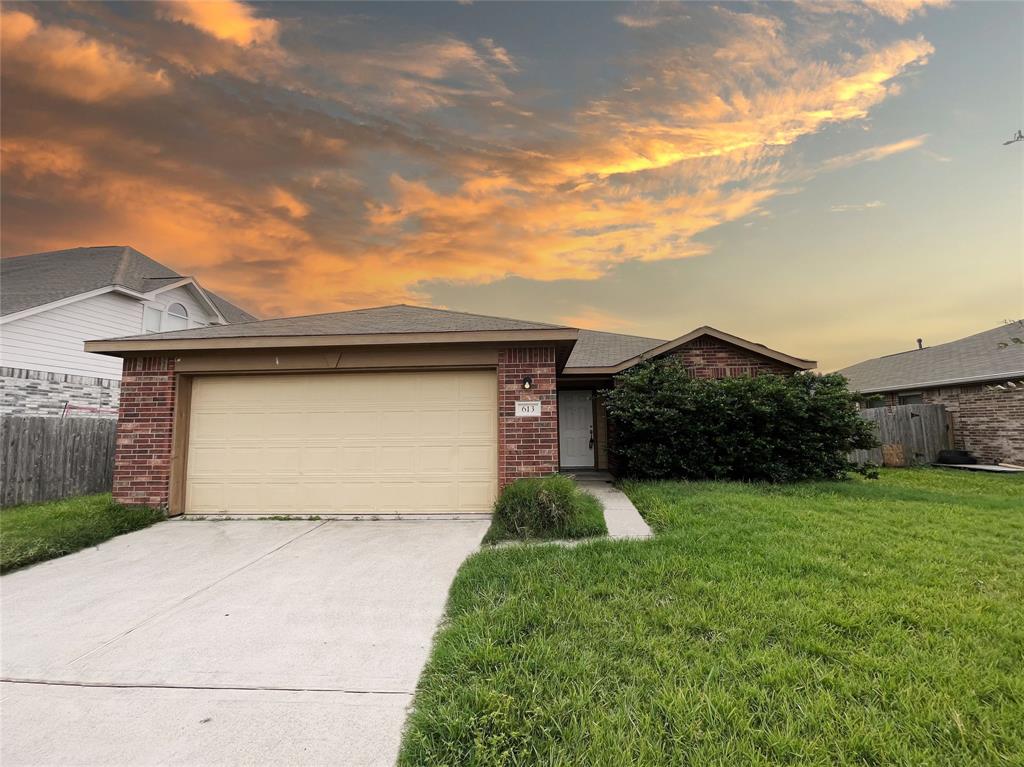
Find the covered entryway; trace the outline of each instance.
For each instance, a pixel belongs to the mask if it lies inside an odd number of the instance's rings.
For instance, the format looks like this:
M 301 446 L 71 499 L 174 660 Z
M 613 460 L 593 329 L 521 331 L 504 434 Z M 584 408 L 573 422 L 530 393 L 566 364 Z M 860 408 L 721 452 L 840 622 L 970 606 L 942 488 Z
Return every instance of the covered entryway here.
M 189 422 L 184 509 L 189 514 L 319 515 L 336 514 L 382 515 L 488 513 L 497 493 L 497 384 L 495 371 L 457 371 L 211 376 L 198 376 L 193 379 Z
M 558 392 L 559 432 L 559 450 L 560 466 L 564 468 L 595 468 L 594 454 L 595 438 L 594 431 L 594 415 L 593 392 L 589 390 L 564 390 Z

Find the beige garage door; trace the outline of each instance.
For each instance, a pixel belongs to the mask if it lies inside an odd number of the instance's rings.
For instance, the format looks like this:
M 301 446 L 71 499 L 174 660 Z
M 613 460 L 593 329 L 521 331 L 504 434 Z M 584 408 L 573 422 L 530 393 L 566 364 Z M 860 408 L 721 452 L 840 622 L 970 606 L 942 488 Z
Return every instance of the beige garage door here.
M 494 371 L 418 372 L 198 377 L 193 382 L 186 482 L 186 512 L 193 514 L 400 514 L 489 512 L 497 491 L 497 385 Z

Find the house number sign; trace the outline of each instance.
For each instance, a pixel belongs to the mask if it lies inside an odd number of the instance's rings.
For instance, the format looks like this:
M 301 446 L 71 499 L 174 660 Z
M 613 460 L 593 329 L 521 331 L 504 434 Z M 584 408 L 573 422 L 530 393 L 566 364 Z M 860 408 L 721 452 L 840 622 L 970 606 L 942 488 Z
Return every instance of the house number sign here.
M 539 401 L 515 401 L 515 417 L 539 417 L 542 412 L 542 403 Z

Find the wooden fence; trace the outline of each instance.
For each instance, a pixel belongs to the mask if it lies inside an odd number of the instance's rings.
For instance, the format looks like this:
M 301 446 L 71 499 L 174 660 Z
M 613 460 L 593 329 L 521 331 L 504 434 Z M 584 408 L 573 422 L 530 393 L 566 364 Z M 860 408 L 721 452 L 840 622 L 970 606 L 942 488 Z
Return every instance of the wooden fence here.
M 951 420 L 944 405 L 915 404 L 864 409 L 860 415 L 876 425 L 876 435 L 881 446 L 873 450 L 858 450 L 851 453 L 851 459 L 858 463 L 870 462 L 880 466 L 905 466 L 926 465 L 935 461 L 940 450 L 953 448 L 953 434 Z
M 11 415 L 0 418 L 0 506 L 59 499 L 76 495 L 109 491 L 112 486 L 113 461 L 117 420 L 105 418 L 72 417 L 64 418 Z

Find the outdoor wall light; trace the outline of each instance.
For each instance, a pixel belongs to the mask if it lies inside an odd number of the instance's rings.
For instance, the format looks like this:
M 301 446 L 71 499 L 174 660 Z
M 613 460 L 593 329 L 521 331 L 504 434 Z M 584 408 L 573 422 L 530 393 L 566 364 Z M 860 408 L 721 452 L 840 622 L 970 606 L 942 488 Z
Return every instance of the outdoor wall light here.
M 532 388 L 533 384 L 533 379 L 529 376 L 525 376 L 522 381 L 522 389 L 528 390 Z

